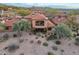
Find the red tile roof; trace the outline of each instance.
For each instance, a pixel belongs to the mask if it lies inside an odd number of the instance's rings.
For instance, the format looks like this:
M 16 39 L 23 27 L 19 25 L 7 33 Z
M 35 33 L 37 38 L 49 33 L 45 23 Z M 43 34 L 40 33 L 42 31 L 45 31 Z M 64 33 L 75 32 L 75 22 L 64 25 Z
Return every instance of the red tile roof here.
M 47 26 L 46 24 L 47 28 L 51 27 L 54 27 L 55 26 L 51 21 L 47 20 Z
M 22 18 L 22 16 L 15 16 L 15 18 L 19 18 L 18 19 Z
M 65 22 L 67 19 L 63 17 L 60 18 L 56 17 L 53 19 L 52 18 L 52 22 L 55 24 L 57 24 Z
M 35 13 L 31 14 L 27 16 L 24 17 L 30 20 L 32 20 L 32 27 L 35 28 L 46 28 L 53 27 L 55 25 L 50 21 L 48 19 L 44 14 L 40 13 Z M 35 25 L 35 21 L 39 21 L 37 20 L 44 20 L 44 24 L 46 25 L 43 26 L 37 26 Z
M 13 24 L 14 24 L 16 20 L 14 19 L 10 20 L 6 20 L 5 23 L 6 26 L 13 26 Z
M 35 14 L 31 14 L 27 16 L 24 17 L 27 18 L 28 18 L 32 20 L 43 20 L 48 19 L 44 14 L 36 13 Z

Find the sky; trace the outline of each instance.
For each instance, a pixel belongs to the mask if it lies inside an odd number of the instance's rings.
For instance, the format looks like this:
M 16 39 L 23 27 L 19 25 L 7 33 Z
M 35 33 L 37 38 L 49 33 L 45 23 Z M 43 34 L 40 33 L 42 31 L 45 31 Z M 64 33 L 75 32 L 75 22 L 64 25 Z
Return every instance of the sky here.
M 79 0 L 0 0 L 0 3 L 15 3 L 19 2 L 20 3 L 25 3 L 23 2 L 28 3 L 78 3 L 79 1 Z
M 31 5 L 44 6 L 45 5 L 46 6 L 51 4 L 55 4 L 53 5 L 58 6 L 59 5 L 60 6 L 64 6 L 65 9 L 65 7 L 70 8 L 75 8 L 73 9 L 78 8 L 79 8 L 79 0 L 0 0 L 0 3 L 30 3 Z M 36 5 L 36 3 L 37 3 L 37 4 Z
M 6 3 L 4 4 L 11 5 L 24 7 L 37 6 L 42 7 L 40 6 L 44 7 L 48 7 L 57 8 L 65 8 L 69 9 L 67 8 L 72 9 L 79 9 L 79 3 Z

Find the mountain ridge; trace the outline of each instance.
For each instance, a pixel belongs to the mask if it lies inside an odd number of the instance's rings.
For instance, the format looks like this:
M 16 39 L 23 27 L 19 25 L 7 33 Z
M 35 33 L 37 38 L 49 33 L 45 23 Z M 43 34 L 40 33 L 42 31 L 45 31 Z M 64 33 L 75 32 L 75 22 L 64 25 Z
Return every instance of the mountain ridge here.
M 48 4 L 44 3 L 45 4 L 41 3 L 2 3 L 5 5 L 11 6 L 22 7 L 26 7 L 24 8 L 29 7 L 29 8 L 32 7 L 48 7 L 52 8 L 65 9 L 79 9 L 79 7 L 73 7 L 72 5 L 72 7 L 68 4 L 69 5 L 65 4 L 67 5 L 63 4 L 56 4 L 46 3 Z M 75 6 L 77 4 L 71 4 Z

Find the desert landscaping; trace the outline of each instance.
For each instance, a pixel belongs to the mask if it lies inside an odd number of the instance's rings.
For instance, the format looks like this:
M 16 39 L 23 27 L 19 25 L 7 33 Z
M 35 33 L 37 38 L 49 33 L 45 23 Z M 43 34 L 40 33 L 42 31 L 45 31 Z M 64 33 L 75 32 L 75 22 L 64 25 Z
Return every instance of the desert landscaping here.
M 41 36 L 43 35 L 37 36 L 39 35 L 35 35 L 31 33 L 27 32 L 22 32 L 22 36 L 20 38 L 18 37 L 16 32 L 12 33 L 12 32 L 9 33 L 7 32 L 4 33 L 0 33 L 0 36 L 2 36 L 6 34 L 7 33 L 8 33 L 8 37 L 9 35 L 8 40 L 5 41 L 0 43 L 0 48 L 1 46 L 0 51 L 0 55 L 75 55 L 73 54 L 78 55 L 79 53 L 79 47 L 75 45 L 73 40 L 69 39 L 63 39 L 65 38 L 58 40 L 47 41 L 45 35 Z M 15 48 L 16 47 L 12 48 L 10 46 L 12 45 L 13 47 L 13 45 L 17 47 Z M 55 43 L 58 42 L 60 43 Z
M 27 8 L 21 7 L 9 6 L 2 4 L 0 4 L 0 55 L 79 55 L 79 11 L 77 10 L 69 9 L 65 10 L 67 9 L 60 9 L 39 7 L 31 7 Z

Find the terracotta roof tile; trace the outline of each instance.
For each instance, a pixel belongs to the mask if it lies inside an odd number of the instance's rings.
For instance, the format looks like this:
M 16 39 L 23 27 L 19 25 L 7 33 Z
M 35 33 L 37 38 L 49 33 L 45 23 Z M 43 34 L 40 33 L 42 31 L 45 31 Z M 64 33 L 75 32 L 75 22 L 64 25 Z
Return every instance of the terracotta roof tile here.
M 57 18 L 52 19 L 52 22 L 55 24 L 57 24 L 65 22 L 67 19 L 63 17 L 59 18 L 55 17 Z
M 56 26 L 51 22 L 52 21 L 47 20 L 47 28 L 52 27 Z
M 6 20 L 5 23 L 6 26 L 13 26 L 13 22 L 14 24 L 16 20 L 12 19 L 14 20 Z
M 33 20 L 41 20 L 48 19 L 44 14 L 36 13 L 35 14 L 31 14 L 27 16 L 25 16 L 25 18 L 29 18 Z
M 15 18 L 22 18 L 22 16 L 15 16 Z

